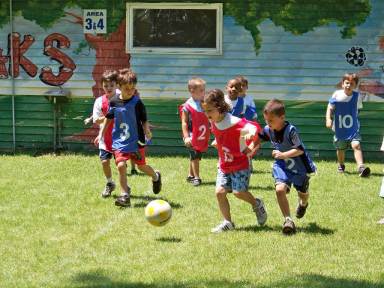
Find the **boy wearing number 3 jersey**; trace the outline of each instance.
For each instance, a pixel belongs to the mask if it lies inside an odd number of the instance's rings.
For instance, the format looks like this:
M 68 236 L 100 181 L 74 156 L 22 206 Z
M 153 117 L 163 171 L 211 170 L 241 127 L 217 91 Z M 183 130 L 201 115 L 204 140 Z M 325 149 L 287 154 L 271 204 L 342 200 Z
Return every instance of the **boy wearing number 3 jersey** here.
M 138 96 L 136 88 L 137 78 L 135 73 L 129 69 L 124 69 L 119 71 L 118 83 L 121 93 L 114 96 L 110 101 L 110 105 L 109 110 L 106 116 L 105 124 L 103 128 L 108 126 L 108 124 L 114 120 L 114 127 L 112 133 L 112 148 L 114 153 L 116 165 L 118 166 L 120 185 L 122 190 L 121 196 L 116 199 L 115 205 L 125 207 L 130 206 L 130 188 L 128 187 L 126 173 L 126 161 L 132 158 L 140 170 L 152 178 L 153 190 L 155 194 L 159 193 L 161 189 L 161 175 L 159 171 L 155 171 L 152 167 L 146 164 L 145 151 L 145 147 L 146 139 L 150 140 L 152 136 L 147 118 L 145 106 Z M 105 129 L 102 129 L 99 135 L 102 136 Z
M 338 172 L 343 173 L 345 169 L 345 151 L 350 144 L 354 152 L 354 155 L 358 168 L 359 177 L 368 177 L 370 174 L 370 168 L 364 166 L 363 160 L 363 156 L 360 143 L 361 139 L 359 131 L 360 127 L 358 115 L 359 92 L 353 90 L 357 87 L 357 85 L 359 80 L 356 74 L 352 74 L 346 73 L 342 79 L 342 89 L 335 91 L 329 101 L 326 113 L 326 127 L 335 131 L 334 140 L 334 145 L 336 149 L 338 165 Z
M 296 211 L 296 218 L 302 218 L 304 215 L 308 206 L 308 201 L 309 193 L 308 193 L 310 174 L 316 171 L 316 167 L 306 151 L 303 143 L 300 138 L 296 127 L 285 121 L 285 107 L 282 101 L 275 99 L 268 101 L 264 108 L 263 113 L 264 118 L 267 124 L 259 135 L 261 139 L 270 141 L 273 147 L 272 156 L 275 160 L 272 173 L 275 183 L 275 189 L 278 203 L 284 218 L 283 228 L 282 233 L 289 234 L 295 233 L 296 230 L 294 222 L 291 217 L 289 203 L 286 195 L 290 190 L 292 183 L 298 193 L 299 201 Z

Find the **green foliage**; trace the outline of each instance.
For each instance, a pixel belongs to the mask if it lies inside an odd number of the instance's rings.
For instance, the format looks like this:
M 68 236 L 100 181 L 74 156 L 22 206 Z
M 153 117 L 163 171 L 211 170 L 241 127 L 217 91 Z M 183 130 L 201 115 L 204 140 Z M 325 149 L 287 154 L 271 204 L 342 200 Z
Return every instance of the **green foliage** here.
M 233 16 L 238 23 L 250 31 L 254 40 L 254 45 L 257 52 L 261 46 L 261 39 L 258 25 L 266 19 L 270 19 L 275 25 L 280 26 L 295 35 L 300 35 L 312 30 L 317 27 L 324 26 L 334 22 L 341 27 L 341 36 L 344 38 L 352 38 L 355 34 L 355 27 L 363 23 L 369 15 L 371 8 L 369 0 L 344 0 L 340 1 L 328 0 L 241 0 L 223 0 L 225 15 Z M 45 0 L 17 0 L 13 2 L 13 9 L 14 13 L 21 13 L 23 17 L 29 20 L 34 21 L 43 28 L 47 28 L 53 25 L 56 20 L 65 15 L 64 11 L 65 7 L 79 6 L 84 9 L 107 9 L 107 29 L 108 33 L 115 31 L 123 19 L 125 19 L 126 7 L 126 2 L 138 2 L 133 0 L 128 1 L 124 0 L 53 0 L 48 2 Z M 9 1 L 3 1 L 0 4 L 0 27 L 9 22 Z M 201 3 L 214 3 L 219 1 L 211 0 L 202 0 Z M 154 0 L 152 1 L 140 1 L 143 2 L 156 3 L 165 1 Z M 176 0 L 170 0 L 166 2 L 181 2 Z
M 202 186 L 194 187 L 185 182 L 189 163 L 186 150 L 184 157 L 148 157 L 148 163 L 162 171 L 163 191 L 158 195 L 152 195 L 150 178 L 142 175 L 127 177 L 132 190 L 132 207 L 125 209 L 114 207 L 113 198 L 101 199 L 100 193 L 105 184 L 100 161 L 97 156 L 66 155 L 62 156 L 45 155 L 39 157 L 19 156 L 1 156 L 0 199 L 0 279 L 1 287 L 70 287 L 183 288 L 202 287 L 233 288 L 344 287 L 351 288 L 384 287 L 382 260 L 384 229 L 375 223 L 382 216 L 384 203 L 377 196 L 381 178 L 382 164 L 369 164 L 374 174 L 368 179 L 360 179 L 354 170 L 355 163 L 347 163 L 347 175 L 337 175 L 335 162 L 317 162 L 319 172 L 310 181 L 310 205 L 304 218 L 296 221 L 298 233 L 290 238 L 281 234 L 282 217 L 276 202 L 271 173 L 271 159 L 253 161 L 255 170 L 250 183 L 252 193 L 264 199 L 269 216 L 265 227 L 259 227 L 249 205 L 228 194 L 232 214 L 237 230 L 218 235 L 211 234 L 210 229 L 221 221 L 214 192 L 217 160 L 204 158 L 201 162 Z M 173 217 L 165 227 L 157 228 L 147 223 L 144 216 L 144 206 L 155 197 L 167 199 L 173 207 Z M 294 189 L 288 196 L 292 211 L 296 205 L 297 197 Z M 113 178 L 117 180 L 116 168 L 113 163 Z M 120 194 L 118 187 L 114 195 Z

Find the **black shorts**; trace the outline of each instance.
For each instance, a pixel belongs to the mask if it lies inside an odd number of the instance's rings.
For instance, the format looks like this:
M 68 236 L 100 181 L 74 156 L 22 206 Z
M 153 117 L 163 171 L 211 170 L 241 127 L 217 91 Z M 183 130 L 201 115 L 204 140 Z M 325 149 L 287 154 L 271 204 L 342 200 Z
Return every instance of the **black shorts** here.
M 201 160 L 203 152 L 197 151 L 193 149 L 189 149 L 190 156 L 190 160 Z

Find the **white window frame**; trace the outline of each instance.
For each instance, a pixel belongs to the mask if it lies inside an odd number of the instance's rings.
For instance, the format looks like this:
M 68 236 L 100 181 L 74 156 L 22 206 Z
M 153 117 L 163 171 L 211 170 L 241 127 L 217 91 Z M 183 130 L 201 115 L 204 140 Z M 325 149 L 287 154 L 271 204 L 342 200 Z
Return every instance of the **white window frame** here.
M 145 3 L 134 2 L 130 3 L 126 3 L 126 52 L 132 54 L 139 53 L 146 54 L 150 53 L 155 54 L 192 54 L 215 55 L 222 55 L 222 45 L 223 39 L 222 35 L 223 19 L 223 7 L 222 3 Z M 209 9 L 216 10 L 216 48 L 183 48 L 171 47 L 167 48 L 159 47 L 133 47 L 133 9 Z

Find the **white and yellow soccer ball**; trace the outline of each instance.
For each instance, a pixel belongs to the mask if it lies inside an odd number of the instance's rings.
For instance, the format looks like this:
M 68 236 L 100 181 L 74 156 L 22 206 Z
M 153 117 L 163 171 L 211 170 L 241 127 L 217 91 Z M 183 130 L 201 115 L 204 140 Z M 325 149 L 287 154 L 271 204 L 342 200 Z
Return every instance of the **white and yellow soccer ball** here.
M 169 203 L 168 202 L 163 200 L 158 199 L 150 202 L 149 202 L 145 208 L 145 216 L 148 222 L 153 225 L 156 226 L 163 226 L 168 223 L 171 218 L 172 214 L 172 209 Z

